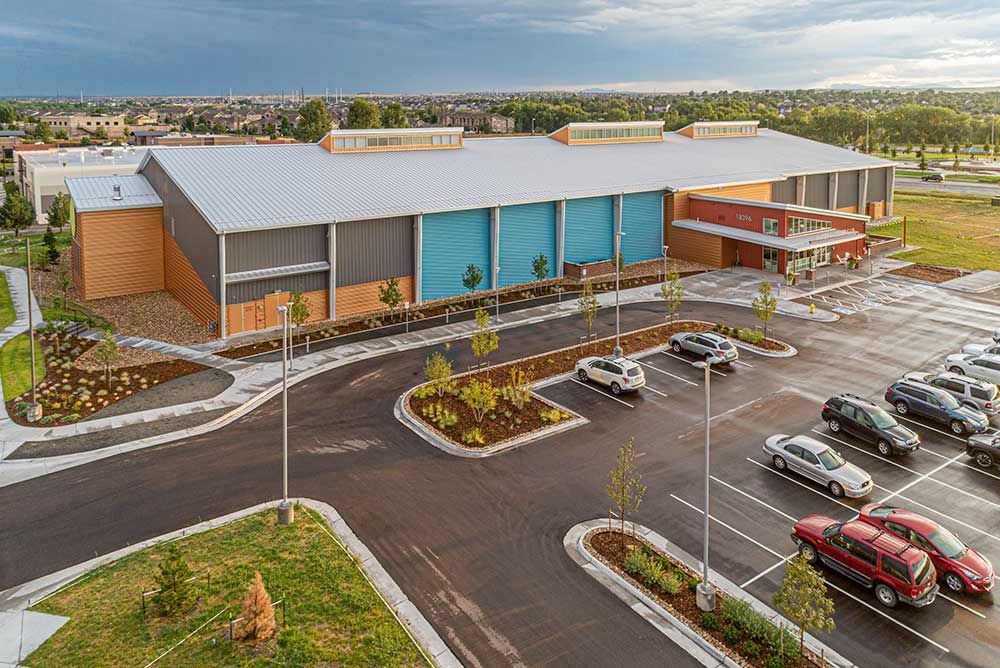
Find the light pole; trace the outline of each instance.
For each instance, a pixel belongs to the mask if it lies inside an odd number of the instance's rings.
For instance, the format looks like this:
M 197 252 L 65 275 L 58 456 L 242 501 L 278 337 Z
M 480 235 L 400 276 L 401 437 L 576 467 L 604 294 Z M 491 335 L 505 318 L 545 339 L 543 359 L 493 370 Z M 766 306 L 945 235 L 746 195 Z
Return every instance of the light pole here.
M 288 370 L 294 370 L 294 359 L 292 331 L 292 323 L 288 322 L 288 318 L 291 309 L 294 303 L 293 301 L 288 301 L 283 312 L 284 312 L 285 323 L 282 327 L 287 327 L 288 331 Z
M 663 261 L 664 259 L 663 272 L 663 282 L 665 283 L 667 279 L 668 269 L 668 250 L 669 246 L 665 245 L 662 247 Z
M 703 567 L 702 582 L 697 585 L 696 592 L 696 601 L 699 608 L 703 611 L 711 611 L 715 609 L 716 599 L 715 587 L 709 582 L 709 538 L 710 458 L 710 383 L 711 367 L 715 362 L 714 358 L 706 358 L 706 360 L 693 364 L 698 368 L 702 368 L 704 372 L 705 402 L 704 425 L 704 497 L 703 520 Z
M 619 231 L 615 233 L 615 316 L 616 320 L 615 327 L 615 344 L 613 354 L 617 357 L 621 356 L 623 352 L 620 342 L 620 280 L 621 258 L 621 237 L 625 236 L 625 232 Z
M 287 390 L 288 368 L 286 362 L 289 348 L 288 325 L 288 307 L 279 305 L 278 310 L 282 315 L 282 439 L 282 500 L 278 507 L 278 523 L 284 525 L 291 524 L 294 520 L 294 510 L 288 499 L 288 433 L 287 410 Z
M 498 264 L 495 268 L 495 283 L 496 319 L 499 323 L 500 319 L 500 301 L 499 278 L 500 268 Z

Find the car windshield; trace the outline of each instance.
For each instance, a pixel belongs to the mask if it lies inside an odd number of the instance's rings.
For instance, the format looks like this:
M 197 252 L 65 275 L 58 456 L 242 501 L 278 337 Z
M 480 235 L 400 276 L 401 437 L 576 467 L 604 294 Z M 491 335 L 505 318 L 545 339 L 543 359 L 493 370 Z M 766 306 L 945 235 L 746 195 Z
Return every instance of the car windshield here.
M 733 349 L 733 345 L 728 341 L 723 341 L 718 344 L 719 349 L 724 350 L 729 350 Z
M 914 567 L 913 571 L 915 576 L 915 580 L 916 584 L 924 584 L 932 575 L 933 569 L 930 561 L 926 554 L 923 554 L 920 559 Z
M 956 536 L 948 530 L 944 528 L 939 528 L 928 536 L 929 542 L 943 555 L 950 558 L 959 558 L 964 555 L 967 550 L 967 546 Z
M 884 429 L 888 429 L 897 426 L 898 424 L 894 418 L 886 412 L 879 408 L 874 408 L 869 414 L 877 428 Z
M 815 453 L 826 470 L 834 470 L 843 466 L 846 462 L 837 452 L 831 449 L 827 449 L 817 453 Z

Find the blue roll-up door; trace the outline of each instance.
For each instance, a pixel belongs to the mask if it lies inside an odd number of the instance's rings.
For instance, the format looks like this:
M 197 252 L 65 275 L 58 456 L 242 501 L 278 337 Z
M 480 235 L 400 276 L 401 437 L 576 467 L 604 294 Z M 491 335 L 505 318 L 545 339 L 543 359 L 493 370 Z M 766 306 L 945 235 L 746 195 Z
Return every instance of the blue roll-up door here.
M 499 282 L 502 287 L 537 280 L 533 273 L 532 262 L 539 253 L 545 255 L 548 260 L 548 277 L 555 277 L 556 249 L 556 206 L 554 202 L 530 204 L 500 207 L 500 267 Z
M 427 214 L 423 215 L 422 240 L 422 300 L 428 300 L 456 295 L 468 292 L 462 283 L 462 277 L 470 263 L 477 265 L 483 274 L 483 279 L 477 289 L 482 290 L 491 288 L 490 243 L 490 210 L 485 208 L 470 210 Z
M 565 261 L 576 263 L 586 263 L 611 259 L 614 254 L 613 246 L 614 228 L 614 196 L 608 196 L 567 200 L 565 216 Z
M 662 257 L 662 246 L 663 212 L 662 214 L 663 193 L 659 191 L 627 194 L 623 195 L 622 212 L 622 230 L 624 234 L 621 242 L 624 261 L 630 263 Z

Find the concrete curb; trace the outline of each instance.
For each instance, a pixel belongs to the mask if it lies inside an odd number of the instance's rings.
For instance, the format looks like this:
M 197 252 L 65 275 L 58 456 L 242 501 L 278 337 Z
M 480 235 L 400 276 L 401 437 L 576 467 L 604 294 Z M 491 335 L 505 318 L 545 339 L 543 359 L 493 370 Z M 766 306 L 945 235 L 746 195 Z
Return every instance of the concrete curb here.
M 762 349 L 737 339 L 730 338 L 730 341 L 737 347 L 751 352 L 764 357 L 777 358 L 786 358 L 795 356 L 799 353 L 796 348 L 785 342 L 774 340 L 786 346 L 787 350 L 779 352 Z
M 742 665 L 703 637 L 688 625 L 675 617 L 654 600 L 591 554 L 584 546 L 584 539 L 592 530 L 607 528 L 607 517 L 578 523 L 568 531 L 563 541 L 564 547 L 572 559 L 645 619 L 673 640 L 705 666 L 716 667 L 738 668 Z M 727 595 L 745 601 L 756 611 L 770 618 L 783 620 L 789 628 L 796 628 L 787 619 L 725 577 L 710 568 L 710 577 L 713 584 Z M 634 531 L 656 548 L 696 572 L 701 571 L 701 562 L 651 529 L 632 523 Z M 805 634 L 806 646 L 817 655 L 824 654 L 828 665 L 838 668 L 858 668 L 856 665 L 811 635 Z M 674 636 L 680 636 L 683 640 L 679 643 Z
M 315 510 L 325 519 L 330 531 L 342 542 L 400 620 L 406 624 L 413 636 L 439 667 L 445 668 L 462 667 L 461 663 L 430 623 L 407 597 L 370 551 L 333 507 L 323 502 L 304 498 L 290 499 Z M 89 573 L 129 555 L 156 545 L 197 534 L 235 522 L 276 507 L 281 501 L 277 500 L 263 503 L 188 527 L 143 541 L 0 592 L 0 609 L 20 611 L 25 610 Z

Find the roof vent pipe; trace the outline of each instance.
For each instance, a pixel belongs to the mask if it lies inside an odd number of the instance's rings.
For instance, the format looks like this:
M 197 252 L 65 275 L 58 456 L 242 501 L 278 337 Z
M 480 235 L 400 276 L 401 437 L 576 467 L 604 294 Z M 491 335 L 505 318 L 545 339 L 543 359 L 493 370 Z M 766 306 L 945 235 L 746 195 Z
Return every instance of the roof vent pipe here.
M 116 184 L 113 187 L 113 195 L 112 199 L 115 201 L 121 201 L 122 199 L 121 189 L 120 185 Z

